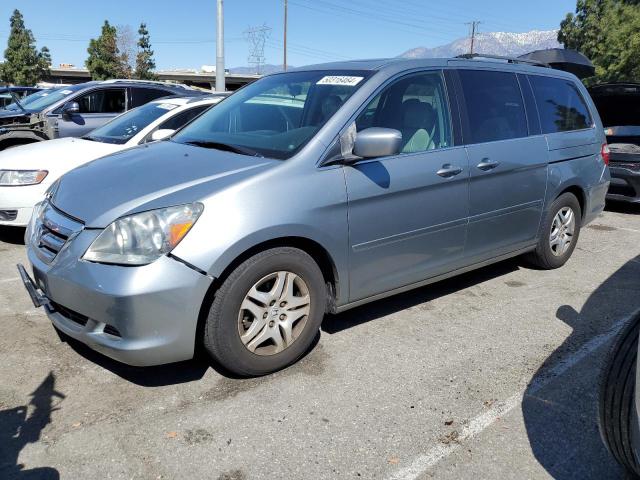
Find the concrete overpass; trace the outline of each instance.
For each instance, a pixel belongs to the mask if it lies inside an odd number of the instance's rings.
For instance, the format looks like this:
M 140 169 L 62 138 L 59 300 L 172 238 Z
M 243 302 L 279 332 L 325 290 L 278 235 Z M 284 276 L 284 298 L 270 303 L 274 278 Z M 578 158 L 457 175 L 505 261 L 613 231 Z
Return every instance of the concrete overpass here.
M 162 71 L 156 73 L 159 80 L 176 82 L 208 89 L 215 89 L 215 73 L 200 73 L 185 71 Z M 89 71 L 85 69 L 57 68 L 50 68 L 50 76 L 43 78 L 43 81 L 54 84 L 75 84 L 90 81 L 91 77 Z M 248 75 L 226 74 L 226 89 L 230 91 L 234 91 L 241 87 L 258 79 L 261 75 Z

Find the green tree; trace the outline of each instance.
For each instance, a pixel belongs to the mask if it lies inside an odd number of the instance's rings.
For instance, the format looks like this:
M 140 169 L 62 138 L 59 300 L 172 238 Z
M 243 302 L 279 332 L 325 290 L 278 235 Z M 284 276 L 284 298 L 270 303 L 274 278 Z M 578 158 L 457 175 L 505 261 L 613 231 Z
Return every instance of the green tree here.
M 137 44 L 138 48 L 135 70 L 134 74 L 135 78 L 143 80 L 155 80 L 157 77 L 154 72 L 156 67 L 153 50 L 151 48 L 150 37 L 145 23 L 141 23 L 138 32 L 139 36 L 139 40 Z
M 35 46 L 35 39 L 31 31 L 25 27 L 24 18 L 17 8 L 13 13 L 10 20 L 10 33 L 7 48 L 4 53 L 5 62 L 0 65 L 0 80 L 6 83 L 18 85 L 32 86 L 48 74 L 51 63 L 50 51 L 44 46 L 39 53 Z
M 91 75 L 94 80 L 103 80 L 115 78 L 129 78 L 131 75 L 131 70 L 127 60 L 126 56 L 121 53 L 118 47 L 118 42 L 117 29 L 106 20 L 102 28 L 101 35 L 96 39 L 91 39 L 87 50 L 88 56 L 85 64 Z
M 567 48 L 578 50 L 592 60 L 596 68 L 596 77 L 590 81 L 640 81 L 640 56 L 637 52 L 640 47 L 640 0 L 578 0 L 575 14 L 568 14 L 562 24 L 557 38 Z

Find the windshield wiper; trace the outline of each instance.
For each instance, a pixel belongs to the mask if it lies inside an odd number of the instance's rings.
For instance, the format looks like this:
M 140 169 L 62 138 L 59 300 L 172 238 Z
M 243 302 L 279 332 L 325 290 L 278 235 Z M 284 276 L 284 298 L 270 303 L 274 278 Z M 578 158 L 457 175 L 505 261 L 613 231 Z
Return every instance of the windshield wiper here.
M 90 135 L 86 135 L 86 136 L 81 137 L 82 139 L 95 142 L 99 142 L 100 140 L 97 138 Z
M 208 148 L 231 152 L 255 157 L 264 157 L 263 155 L 256 151 L 247 147 L 224 143 L 220 142 L 203 140 L 191 140 L 183 143 L 204 148 Z
M 12 91 L 9 92 L 12 97 L 14 101 L 14 104 L 18 106 L 24 113 L 27 113 L 27 110 L 23 107 L 19 101 L 19 97 Z

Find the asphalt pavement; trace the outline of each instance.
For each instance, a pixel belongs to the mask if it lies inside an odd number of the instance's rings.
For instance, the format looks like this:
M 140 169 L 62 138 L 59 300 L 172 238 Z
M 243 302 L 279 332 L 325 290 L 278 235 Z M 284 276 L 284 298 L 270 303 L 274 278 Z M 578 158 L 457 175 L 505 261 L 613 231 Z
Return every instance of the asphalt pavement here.
M 202 359 L 168 366 L 140 369 L 121 365 L 74 343 L 61 341 L 42 311 L 34 309 L 19 280 L 14 264 L 26 261 L 21 231 L 0 229 L 0 478 L 212 479 L 216 480 L 365 478 L 403 480 L 429 478 L 456 479 L 512 478 L 603 479 L 623 478 L 623 474 L 602 446 L 597 429 L 597 382 L 602 361 L 617 331 L 640 305 L 640 208 L 615 206 L 583 230 L 575 255 L 565 267 L 551 272 L 532 269 L 518 258 L 325 319 L 317 345 L 297 364 L 272 376 L 242 380 L 226 377 Z

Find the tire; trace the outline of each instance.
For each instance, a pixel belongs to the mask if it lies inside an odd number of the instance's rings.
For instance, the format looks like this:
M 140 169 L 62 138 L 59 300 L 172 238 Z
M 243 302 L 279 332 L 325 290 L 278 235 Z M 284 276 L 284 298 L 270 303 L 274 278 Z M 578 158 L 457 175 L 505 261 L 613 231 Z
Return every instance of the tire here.
M 245 377 L 266 375 L 289 366 L 307 352 L 318 333 L 326 310 L 326 287 L 322 272 L 313 259 L 304 251 L 289 247 L 281 247 L 264 251 L 251 257 L 238 266 L 224 281 L 215 294 L 204 328 L 203 339 L 205 350 L 221 366 L 233 374 Z M 299 296 L 285 297 L 290 281 Z M 299 316 L 302 311 L 308 312 L 298 319 L 293 327 L 283 327 L 289 320 Z M 288 307 L 297 303 L 304 303 L 306 298 L 308 305 L 296 310 Z M 261 343 L 257 342 L 270 332 L 274 336 Z M 255 322 L 257 335 L 251 338 L 253 321 Z M 267 299 L 262 303 L 250 298 L 252 291 L 254 297 L 260 296 L 260 300 Z M 278 288 L 283 285 L 281 294 L 274 293 Z M 257 287 L 267 286 L 266 291 L 260 291 Z M 289 338 L 296 336 L 292 341 L 287 342 L 287 331 Z M 290 305 L 282 306 L 288 298 Z M 277 338 L 281 341 L 278 347 Z M 243 308 L 246 304 L 251 308 Z
M 638 429 L 638 418 L 635 406 L 635 392 L 638 344 L 640 332 L 640 315 L 637 315 L 622 331 L 617 337 L 610 352 L 600 377 L 599 394 L 599 426 L 601 435 L 606 446 L 618 463 L 624 467 L 633 478 L 640 478 L 640 467 L 634 455 L 632 433 L 634 428 Z
M 551 205 L 546 214 L 540 226 L 539 237 L 538 243 L 535 250 L 528 255 L 528 260 L 537 267 L 547 270 L 555 269 L 563 266 L 570 258 L 577 244 L 580 234 L 582 213 L 580 205 L 576 197 L 570 193 L 564 193 L 557 198 Z M 557 216 L 567 209 L 571 209 L 574 217 L 573 224 L 573 231 L 571 237 L 571 242 L 567 245 L 567 249 L 560 254 L 551 244 L 551 239 L 552 229 Z

